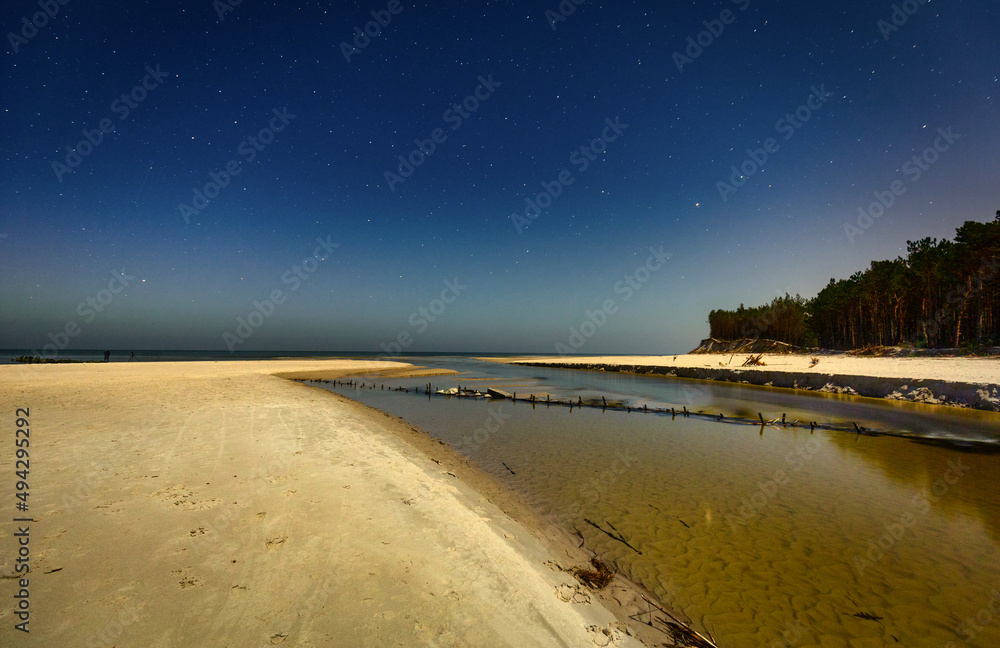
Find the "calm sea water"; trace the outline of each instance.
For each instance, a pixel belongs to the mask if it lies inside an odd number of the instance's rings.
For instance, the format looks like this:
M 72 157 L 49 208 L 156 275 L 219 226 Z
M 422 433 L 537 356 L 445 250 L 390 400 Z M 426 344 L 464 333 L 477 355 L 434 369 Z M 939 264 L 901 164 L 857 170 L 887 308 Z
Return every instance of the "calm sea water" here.
M 332 390 L 410 421 L 459 450 L 524 497 L 537 510 L 570 531 L 578 531 L 588 547 L 691 619 L 696 628 L 709 631 L 724 648 L 771 646 L 892 646 L 948 648 L 1000 646 L 1000 453 L 1000 415 L 845 397 L 828 397 L 675 379 L 498 365 L 461 358 L 420 358 L 419 364 L 455 368 L 460 375 L 390 381 L 393 387 L 495 386 L 524 395 L 545 392 L 557 397 L 600 396 L 641 404 L 776 417 L 785 412 L 788 420 L 855 421 L 864 426 L 926 435 L 928 442 L 789 427 L 744 425 L 694 418 L 546 406 L 540 403 L 462 399 L 323 385 Z M 614 540 L 594 524 L 628 542 Z
M 200 361 L 249 360 L 292 358 L 347 358 L 399 360 L 402 358 L 378 352 L 312 351 L 239 351 L 167 350 L 134 350 L 135 358 L 132 357 L 133 350 L 111 349 L 110 362 L 132 361 Z M 0 349 L 0 364 L 14 364 L 13 358 L 23 356 L 36 356 L 84 362 L 104 361 L 104 349 L 66 349 L 54 354 L 40 349 Z M 440 353 L 410 353 L 407 357 L 418 358 L 440 358 Z M 508 357 L 516 354 L 499 353 L 479 354 L 492 357 Z

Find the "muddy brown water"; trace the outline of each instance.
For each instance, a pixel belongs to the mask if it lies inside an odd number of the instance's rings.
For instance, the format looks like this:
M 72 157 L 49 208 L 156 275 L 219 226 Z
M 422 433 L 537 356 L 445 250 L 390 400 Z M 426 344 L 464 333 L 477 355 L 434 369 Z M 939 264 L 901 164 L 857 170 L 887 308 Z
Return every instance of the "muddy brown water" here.
M 804 428 L 738 425 L 700 419 L 516 403 L 439 397 L 324 385 L 332 390 L 406 419 L 463 452 L 564 528 L 579 531 L 589 548 L 717 639 L 720 648 L 924 646 L 946 648 L 1000 646 L 1000 456 L 983 444 L 939 445 L 888 436 L 873 437 Z M 609 386 L 572 371 L 549 380 L 538 370 L 505 373 L 452 362 L 468 373 L 433 379 L 443 387 L 466 383 L 521 385 L 525 394 L 542 383 L 549 393 L 572 390 L 598 393 Z M 672 397 L 645 381 L 636 389 L 619 382 L 616 395 L 667 403 Z M 844 415 L 807 399 L 802 404 L 785 400 L 781 404 L 809 418 Z M 994 421 L 976 415 L 968 436 L 980 439 Z M 950 436 L 962 438 L 963 416 L 943 417 Z M 393 386 L 418 387 L 427 379 L 393 380 Z M 888 407 L 885 420 L 899 422 L 899 407 Z M 878 425 L 877 409 L 866 413 L 868 425 Z M 759 399 L 742 403 L 750 412 L 761 408 Z M 837 402 L 854 409 L 859 404 L 849 399 Z M 650 379 L 670 385 L 670 378 Z

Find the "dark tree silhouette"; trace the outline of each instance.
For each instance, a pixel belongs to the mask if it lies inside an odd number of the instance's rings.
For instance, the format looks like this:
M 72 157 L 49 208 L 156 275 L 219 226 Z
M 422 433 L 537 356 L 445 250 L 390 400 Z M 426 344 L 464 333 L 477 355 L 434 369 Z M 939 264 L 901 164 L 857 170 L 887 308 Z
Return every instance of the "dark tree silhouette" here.
M 1000 344 L 1000 213 L 999 209 L 993 222 L 966 221 L 957 231 L 953 241 L 928 238 L 907 242 L 907 256 L 893 260 L 873 261 L 868 269 L 841 280 L 833 279 L 811 300 L 795 297 L 776 298 L 768 305 L 748 309 L 741 305 L 736 311 L 714 310 L 709 316 L 712 337 L 723 339 L 750 337 L 770 338 L 796 345 L 847 349 L 875 345 L 898 345 L 909 344 L 934 348 Z

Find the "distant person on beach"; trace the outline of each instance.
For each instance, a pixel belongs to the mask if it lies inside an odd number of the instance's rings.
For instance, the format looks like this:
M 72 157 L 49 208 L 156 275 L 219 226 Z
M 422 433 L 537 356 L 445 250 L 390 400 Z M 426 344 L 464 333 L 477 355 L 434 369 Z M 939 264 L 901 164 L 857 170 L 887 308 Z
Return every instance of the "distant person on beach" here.
M 110 354 L 111 354 L 110 350 L 106 350 L 104 353 L 104 361 L 107 362 L 109 361 Z
M 132 351 L 129 358 L 129 361 L 135 360 L 139 360 L 138 359 L 135 354 L 134 351 Z

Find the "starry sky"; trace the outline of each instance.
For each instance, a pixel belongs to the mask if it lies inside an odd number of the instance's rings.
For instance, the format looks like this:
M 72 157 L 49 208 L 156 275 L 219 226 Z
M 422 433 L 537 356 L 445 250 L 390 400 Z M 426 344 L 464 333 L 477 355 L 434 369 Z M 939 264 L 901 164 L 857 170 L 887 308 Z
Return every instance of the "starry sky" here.
M 686 353 L 708 334 L 709 310 L 764 303 L 785 292 L 812 296 L 829 281 L 905 253 L 907 239 L 951 237 L 964 220 L 990 221 L 1000 205 L 1000 38 L 1000 7 L 991 0 L 828 3 L 767 0 L 573 2 L 275 2 L 67 2 L 49 17 L 35 0 L 3 2 L 4 51 L 0 121 L 0 348 L 265 350 L 644 353 Z

